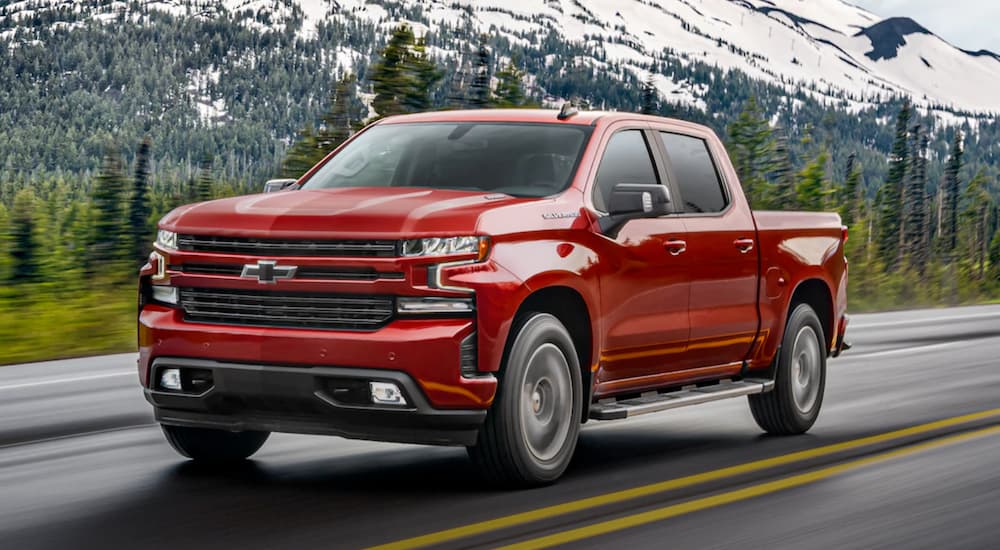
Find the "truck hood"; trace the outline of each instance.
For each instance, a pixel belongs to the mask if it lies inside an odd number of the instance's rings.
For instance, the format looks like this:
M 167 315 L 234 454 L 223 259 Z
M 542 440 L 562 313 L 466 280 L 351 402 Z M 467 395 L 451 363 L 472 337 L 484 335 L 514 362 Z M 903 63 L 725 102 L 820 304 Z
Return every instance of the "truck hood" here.
M 475 192 L 415 188 L 352 188 L 290 191 L 228 198 L 180 207 L 164 217 L 160 224 L 162 228 L 180 233 L 185 233 L 262 238 L 395 238 L 428 235 L 462 235 L 475 233 L 480 215 L 485 211 L 508 204 L 537 200 L 511 197 L 507 195 Z

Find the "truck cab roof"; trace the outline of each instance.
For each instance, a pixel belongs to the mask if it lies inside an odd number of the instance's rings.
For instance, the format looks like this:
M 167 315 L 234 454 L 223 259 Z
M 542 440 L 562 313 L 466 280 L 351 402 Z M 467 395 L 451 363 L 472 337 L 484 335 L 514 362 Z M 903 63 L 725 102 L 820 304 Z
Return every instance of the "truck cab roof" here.
M 555 109 L 480 109 L 478 110 L 461 110 L 441 111 L 391 116 L 381 120 L 378 124 L 392 124 L 442 122 L 502 122 L 525 123 L 546 123 L 591 126 L 602 124 L 610 124 L 621 121 L 645 120 L 661 124 L 665 122 L 692 129 L 705 129 L 704 126 L 676 119 L 628 112 L 606 111 L 581 111 L 564 118 L 559 117 L 560 111 Z

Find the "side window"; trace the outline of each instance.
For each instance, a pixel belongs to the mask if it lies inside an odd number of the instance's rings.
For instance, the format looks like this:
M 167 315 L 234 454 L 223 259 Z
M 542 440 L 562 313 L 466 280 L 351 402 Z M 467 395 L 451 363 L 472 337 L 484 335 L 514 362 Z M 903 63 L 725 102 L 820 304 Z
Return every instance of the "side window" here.
M 726 208 L 728 202 L 719 176 L 705 141 L 699 138 L 664 132 L 660 133 L 669 158 L 684 204 L 684 213 L 704 213 L 719 212 Z
M 608 143 L 599 167 L 593 197 L 594 205 L 598 210 L 605 211 L 614 186 L 620 183 L 658 184 L 659 180 L 645 138 L 641 130 L 627 130 L 616 133 Z

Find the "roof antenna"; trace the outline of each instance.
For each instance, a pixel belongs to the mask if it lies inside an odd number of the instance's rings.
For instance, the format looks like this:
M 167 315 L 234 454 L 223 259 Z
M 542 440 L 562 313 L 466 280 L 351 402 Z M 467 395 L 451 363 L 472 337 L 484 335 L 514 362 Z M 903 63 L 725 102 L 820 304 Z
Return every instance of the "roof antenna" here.
M 562 105 L 560 112 L 557 116 L 558 120 L 566 120 L 580 113 L 576 106 L 573 102 L 567 102 Z

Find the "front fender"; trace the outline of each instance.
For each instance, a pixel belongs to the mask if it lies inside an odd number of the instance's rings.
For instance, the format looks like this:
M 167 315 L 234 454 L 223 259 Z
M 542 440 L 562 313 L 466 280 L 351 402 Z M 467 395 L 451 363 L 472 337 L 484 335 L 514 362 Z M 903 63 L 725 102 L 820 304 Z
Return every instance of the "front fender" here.
M 515 316 L 526 300 L 534 293 L 546 288 L 563 287 L 578 292 L 586 305 L 591 321 L 592 334 L 598 334 L 599 313 L 596 307 L 599 295 L 597 279 L 593 269 L 597 262 L 596 252 L 580 244 L 556 239 L 542 239 L 529 241 L 497 243 L 488 262 L 450 270 L 447 276 L 450 284 L 466 287 L 475 291 L 477 298 L 477 319 L 479 371 L 496 372 L 501 366 L 504 351 Z M 598 338 L 593 338 L 594 342 L 590 357 L 597 357 Z

